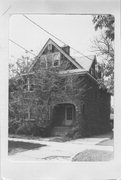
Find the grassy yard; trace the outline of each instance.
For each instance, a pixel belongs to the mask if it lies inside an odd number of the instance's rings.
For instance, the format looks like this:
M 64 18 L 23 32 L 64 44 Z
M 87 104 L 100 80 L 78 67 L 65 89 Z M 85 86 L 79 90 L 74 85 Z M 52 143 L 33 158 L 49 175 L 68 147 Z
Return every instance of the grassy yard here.
M 97 144 L 97 145 L 108 146 L 113 146 L 114 144 L 114 140 L 112 139 L 108 139 L 110 140 L 105 140 Z
M 108 161 L 113 159 L 113 152 L 101 150 L 86 150 L 84 151 L 79 153 L 71 160 L 74 161 Z
M 25 142 L 13 141 L 9 141 L 8 144 L 8 154 L 10 155 L 14 155 L 16 153 L 25 151 L 34 149 L 39 148 L 43 146 L 46 146 L 44 145 L 31 143 Z

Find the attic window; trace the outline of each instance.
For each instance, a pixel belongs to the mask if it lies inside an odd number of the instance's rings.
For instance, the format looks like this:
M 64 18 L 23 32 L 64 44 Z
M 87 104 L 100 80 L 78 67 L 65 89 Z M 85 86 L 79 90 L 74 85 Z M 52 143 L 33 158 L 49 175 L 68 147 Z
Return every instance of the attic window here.
M 48 51 L 52 51 L 52 44 L 48 44 Z
M 56 67 L 60 66 L 60 53 L 54 53 L 53 58 L 53 66 Z
M 41 56 L 40 59 L 40 67 L 44 69 L 45 68 L 47 67 L 47 63 L 46 56 Z

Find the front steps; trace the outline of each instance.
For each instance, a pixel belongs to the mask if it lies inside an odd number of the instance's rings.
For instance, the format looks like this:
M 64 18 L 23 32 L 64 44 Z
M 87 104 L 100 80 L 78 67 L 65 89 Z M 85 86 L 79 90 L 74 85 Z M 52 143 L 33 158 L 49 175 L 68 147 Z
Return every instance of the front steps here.
M 51 136 L 60 136 L 61 137 L 67 134 L 69 131 L 71 127 L 65 126 L 56 126 L 58 127 L 54 127 L 51 133 Z

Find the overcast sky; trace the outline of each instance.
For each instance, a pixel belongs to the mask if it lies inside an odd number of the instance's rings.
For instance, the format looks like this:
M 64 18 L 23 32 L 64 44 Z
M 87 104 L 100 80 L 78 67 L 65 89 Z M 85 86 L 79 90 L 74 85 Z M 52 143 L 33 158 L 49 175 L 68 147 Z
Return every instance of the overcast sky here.
M 91 42 L 97 34 L 94 29 L 94 26 L 92 22 L 92 16 L 90 15 L 37 15 L 30 15 L 29 13 L 28 17 L 45 29 L 69 45 L 86 55 L 89 55 L 93 53 L 89 50 L 91 50 L 92 42 Z M 22 15 L 13 15 L 10 17 L 9 26 L 9 38 L 22 46 L 28 50 L 33 50 L 34 54 L 36 54 L 37 55 L 48 39 L 49 38 L 53 39 L 58 45 L 63 46 L 63 44 L 33 24 L 29 21 Z M 13 60 L 20 57 L 25 54 L 23 50 L 14 44 L 10 42 L 9 45 L 9 58 Z M 76 56 L 80 56 L 78 54 L 72 50 L 71 53 Z

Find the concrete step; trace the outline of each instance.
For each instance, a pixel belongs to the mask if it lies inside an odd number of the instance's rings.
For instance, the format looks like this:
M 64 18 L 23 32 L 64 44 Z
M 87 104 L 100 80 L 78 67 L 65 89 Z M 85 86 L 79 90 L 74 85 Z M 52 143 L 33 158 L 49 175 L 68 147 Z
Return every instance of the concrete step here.
M 57 126 L 59 127 L 54 127 L 51 134 L 53 136 L 63 136 L 69 132 L 70 128 L 71 127 L 65 126 Z

